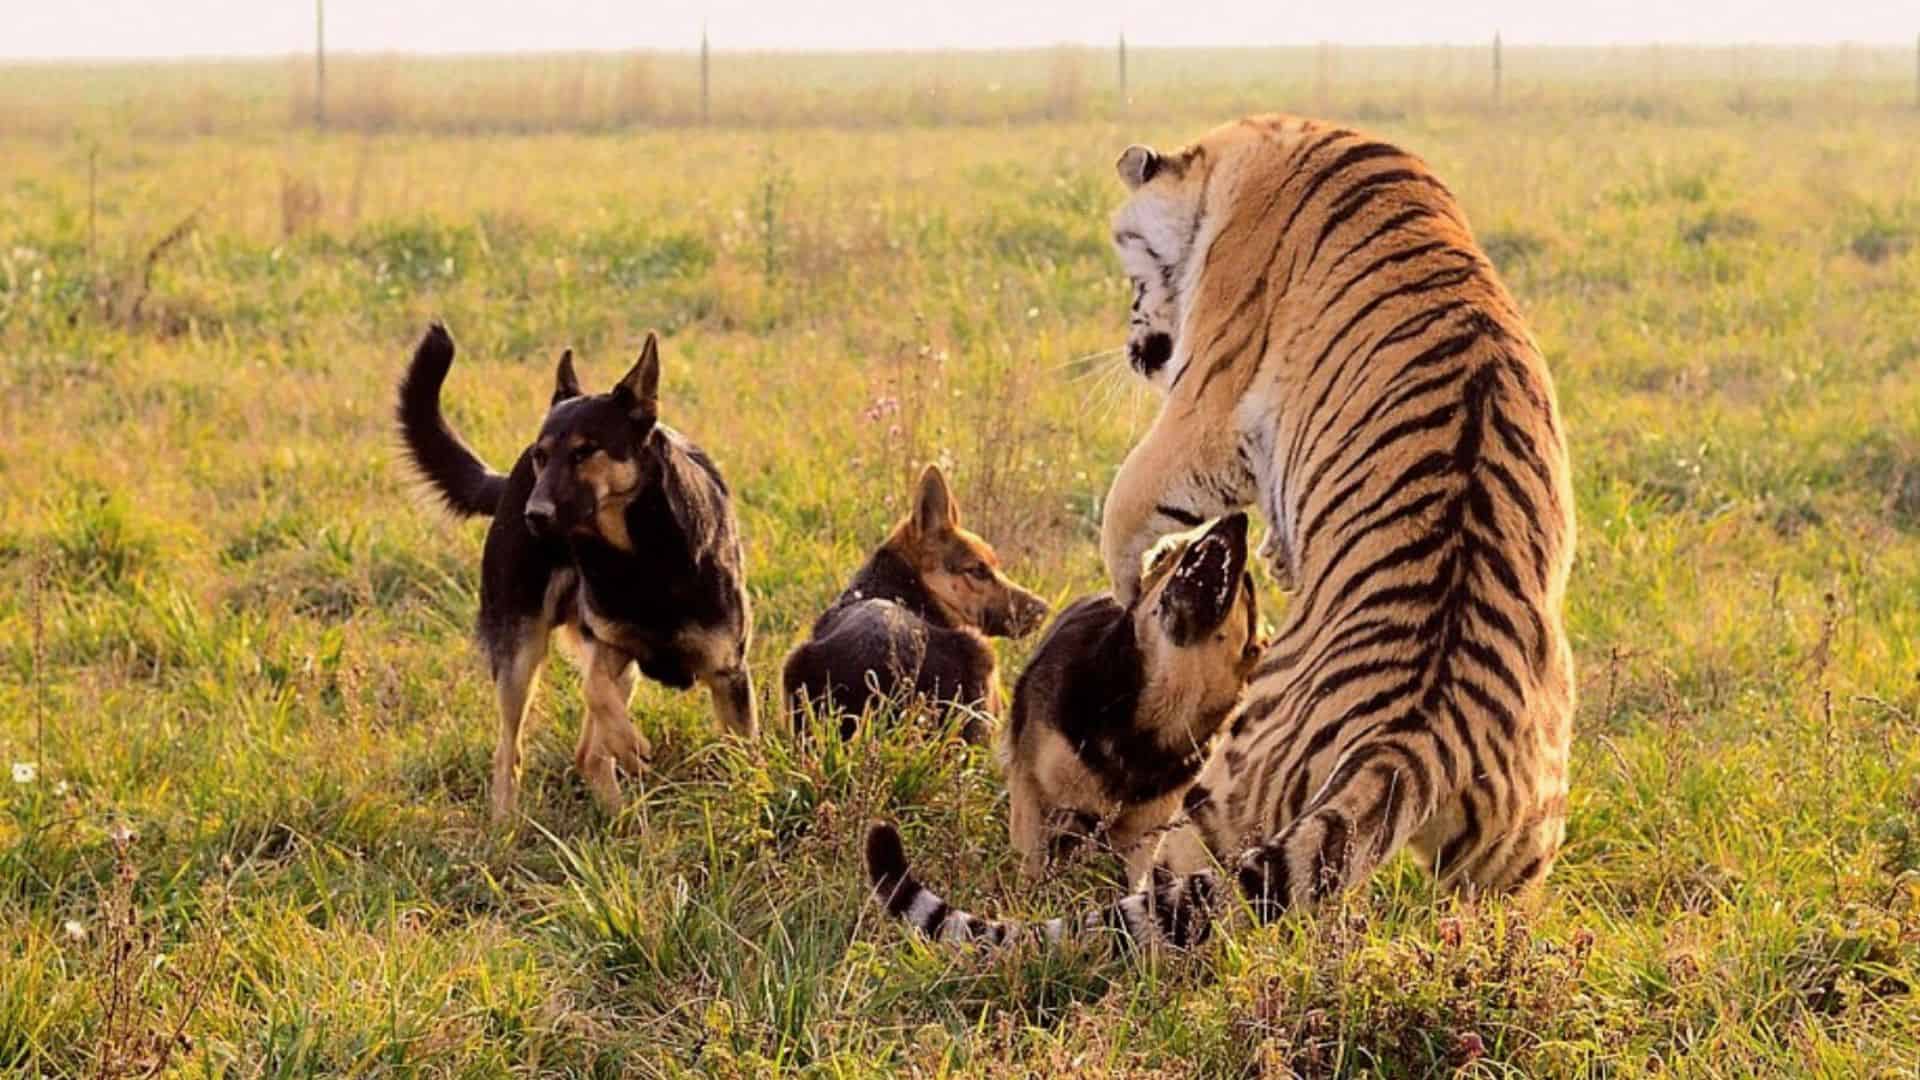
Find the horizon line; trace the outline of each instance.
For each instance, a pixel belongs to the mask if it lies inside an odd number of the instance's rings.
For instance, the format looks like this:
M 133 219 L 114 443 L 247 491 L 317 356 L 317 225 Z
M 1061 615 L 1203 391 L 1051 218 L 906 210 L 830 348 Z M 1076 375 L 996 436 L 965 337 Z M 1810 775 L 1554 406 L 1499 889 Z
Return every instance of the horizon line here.
M 728 47 L 709 45 L 708 52 L 718 55 L 760 55 L 850 57 L 914 54 L 991 55 L 1046 52 L 1067 49 L 1104 51 L 1115 47 L 1123 31 L 1106 43 L 1068 39 L 1046 44 L 971 45 L 963 46 L 915 45 L 850 47 L 778 46 Z M 1716 41 L 1677 39 L 1593 42 L 1501 40 L 1502 49 L 1540 49 L 1578 51 L 1646 48 L 1787 50 L 1864 48 L 1869 49 L 1905 49 L 1910 43 L 1920 48 L 1920 34 L 1913 40 L 1760 41 Z M 684 47 L 647 46 L 435 51 L 400 48 L 328 48 L 328 57 L 351 58 L 503 59 L 570 56 L 618 56 L 642 54 L 697 57 L 701 50 L 698 44 Z M 274 51 L 214 53 L 21 55 L 0 53 L 0 66 L 60 66 L 93 64 L 234 63 L 311 57 L 313 49 L 307 47 Z M 1129 49 L 1166 52 L 1246 52 L 1333 47 L 1367 50 L 1464 49 L 1487 48 L 1498 34 L 1479 39 L 1425 42 L 1364 42 L 1329 40 L 1256 44 L 1162 44 L 1129 38 Z

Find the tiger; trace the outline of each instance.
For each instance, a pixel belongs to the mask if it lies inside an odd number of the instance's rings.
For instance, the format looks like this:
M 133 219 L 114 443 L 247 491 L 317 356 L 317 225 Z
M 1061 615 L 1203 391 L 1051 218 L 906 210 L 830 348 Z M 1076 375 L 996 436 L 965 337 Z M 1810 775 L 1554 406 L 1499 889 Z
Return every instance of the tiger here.
M 898 830 L 884 821 L 869 828 L 865 854 L 873 898 L 932 938 L 997 946 L 1035 938 L 1052 942 L 1105 927 L 1131 946 L 1193 948 L 1228 910 L 1243 905 L 1259 923 L 1316 907 L 1360 882 L 1404 847 L 1447 889 L 1476 895 L 1530 891 L 1549 874 L 1564 838 L 1575 671 L 1562 619 L 1575 527 L 1566 448 L 1554 388 L 1540 351 L 1451 192 L 1414 153 L 1355 130 L 1291 116 L 1262 114 L 1220 127 L 1173 154 L 1130 145 L 1115 164 L 1128 195 L 1113 217 L 1112 241 L 1132 285 L 1127 362 L 1163 396 L 1154 422 L 1120 466 L 1102 509 L 1101 552 L 1115 594 L 1127 604 L 1141 587 L 1140 556 L 1162 535 L 1251 504 L 1268 525 L 1260 553 L 1292 596 L 1233 713 L 1127 896 L 1080 914 L 1027 923 L 990 920 L 953 907 L 912 875 Z

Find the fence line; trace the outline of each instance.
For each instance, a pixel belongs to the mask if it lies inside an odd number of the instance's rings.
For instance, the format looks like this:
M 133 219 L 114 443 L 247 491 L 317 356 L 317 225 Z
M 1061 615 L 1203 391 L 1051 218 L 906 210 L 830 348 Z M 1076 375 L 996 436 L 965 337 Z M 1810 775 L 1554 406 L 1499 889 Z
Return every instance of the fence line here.
M 1786 117 L 1796 109 L 1920 111 L 1920 36 L 1891 47 L 1637 46 L 1573 48 L 1507 47 L 1502 32 L 1469 46 L 1373 48 L 1318 42 L 1303 47 L 1182 50 L 1144 48 L 1121 30 L 1103 46 L 985 52 L 814 54 L 717 52 L 708 30 L 686 51 L 467 57 L 327 53 L 325 0 L 315 0 L 313 55 L 201 66 L 139 62 L 15 68 L 22 76 L 0 79 L 0 133 L 59 137 L 82 124 L 140 134 L 210 134 L 312 126 L 315 130 L 461 132 L 625 129 L 636 126 L 842 127 L 1117 120 L 1139 123 L 1200 113 L 1271 108 L 1376 123 L 1438 110 L 1496 109 L 1517 114 L 1580 109 L 1646 118 L 1727 110 L 1755 117 Z M 1114 78 L 1112 97 L 1096 87 Z

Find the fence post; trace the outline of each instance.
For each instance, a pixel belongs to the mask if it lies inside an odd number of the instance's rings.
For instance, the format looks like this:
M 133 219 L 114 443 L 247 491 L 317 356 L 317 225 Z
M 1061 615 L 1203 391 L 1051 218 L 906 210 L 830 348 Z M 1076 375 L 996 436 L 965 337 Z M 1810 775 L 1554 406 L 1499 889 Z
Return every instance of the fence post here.
M 1328 117 L 1330 111 L 1331 45 L 1327 40 L 1321 40 L 1316 51 L 1315 96 L 1315 111 L 1322 118 Z
M 1124 114 L 1128 104 L 1127 75 L 1127 55 L 1126 40 L 1122 29 L 1119 34 L 1117 48 L 1117 68 L 1120 111 Z
M 96 251 L 97 179 L 98 144 L 94 143 L 89 146 L 88 157 L 88 185 L 87 248 L 88 266 L 92 267 Z
M 700 49 L 700 95 L 701 123 L 704 127 L 710 123 L 710 52 L 707 26 L 703 21 Z
M 1497 31 L 1493 38 L 1492 49 L 1492 105 L 1497 109 L 1502 105 L 1502 44 L 1501 35 Z
M 315 0 L 316 24 L 315 63 L 315 89 L 314 123 L 317 129 L 324 129 L 326 125 L 326 84 L 324 30 L 324 0 Z

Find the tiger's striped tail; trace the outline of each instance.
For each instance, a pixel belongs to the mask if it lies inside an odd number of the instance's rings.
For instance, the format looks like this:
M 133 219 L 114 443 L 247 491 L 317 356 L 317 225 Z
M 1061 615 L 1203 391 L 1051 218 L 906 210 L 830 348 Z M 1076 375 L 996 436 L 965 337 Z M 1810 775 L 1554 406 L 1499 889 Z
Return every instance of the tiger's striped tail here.
M 994 950 L 1031 939 L 1052 947 L 1070 938 L 1105 931 L 1113 934 L 1123 950 L 1161 945 L 1183 950 L 1205 942 L 1216 914 L 1217 880 L 1211 871 L 1181 876 L 1156 865 L 1149 887 L 1132 893 L 1113 903 L 1076 917 L 1058 917 L 1035 923 L 988 920 L 954 907 L 911 875 L 900 835 L 891 823 L 879 822 L 869 827 L 864 855 L 874 898 L 889 914 L 906 921 L 928 939 L 957 944 L 975 944 Z

